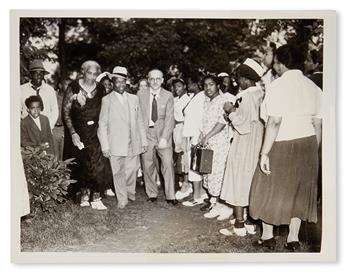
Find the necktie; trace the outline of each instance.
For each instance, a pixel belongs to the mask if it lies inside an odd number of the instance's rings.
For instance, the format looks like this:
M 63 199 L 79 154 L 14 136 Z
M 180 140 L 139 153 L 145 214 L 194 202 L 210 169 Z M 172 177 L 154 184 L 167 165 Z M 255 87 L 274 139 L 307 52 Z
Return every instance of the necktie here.
M 153 94 L 152 106 L 151 119 L 154 122 L 156 122 L 158 118 L 158 114 L 157 103 L 156 96 L 157 95 Z
M 40 88 L 37 88 L 36 91 L 36 95 L 40 98 L 41 102 L 41 107 L 42 105 L 41 110 L 42 112 L 44 109 L 43 101 L 39 93 L 40 93 Z

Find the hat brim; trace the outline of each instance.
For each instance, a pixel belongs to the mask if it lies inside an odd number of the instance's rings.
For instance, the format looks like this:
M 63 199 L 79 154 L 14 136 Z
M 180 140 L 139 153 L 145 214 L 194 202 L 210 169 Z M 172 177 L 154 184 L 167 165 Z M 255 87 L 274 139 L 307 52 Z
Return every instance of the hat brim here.
M 123 75 L 115 74 L 109 74 L 108 77 L 112 79 L 115 77 L 125 79 L 127 79 L 127 76 Z
M 33 72 L 37 71 L 42 72 L 46 75 L 47 74 L 51 74 L 49 72 L 43 69 L 37 68 L 38 69 L 33 69 L 29 70 L 29 72 Z

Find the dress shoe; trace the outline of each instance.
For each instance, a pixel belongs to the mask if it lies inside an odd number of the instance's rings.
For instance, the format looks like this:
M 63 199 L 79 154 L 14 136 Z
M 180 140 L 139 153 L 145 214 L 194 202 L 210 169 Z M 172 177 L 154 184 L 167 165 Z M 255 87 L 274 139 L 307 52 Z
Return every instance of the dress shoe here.
M 297 241 L 291 241 L 293 242 L 288 242 L 284 243 L 284 247 L 289 250 L 293 252 L 295 252 L 299 250 L 300 248 L 300 243 Z
M 205 202 L 207 203 L 203 205 L 200 209 L 200 211 L 207 211 L 211 210 L 214 204 L 213 204 L 210 202 Z
M 259 240 L 253 243 L 253 246 L 256 247 L 264 247 L 269 249 L 272 250 L 274 249 L 276 245 L 276 242 L 273 236 L 272 238 L 264 240 L 260 238 Z
M 178 204 L 178 201 L 175 199 L 171 200 L 166 200 L 167 203 L 172 205 L 175 206 Z
M 149 202 L 156 202 L 157 201 L 157 197 L 151 197 L 146 200 Z

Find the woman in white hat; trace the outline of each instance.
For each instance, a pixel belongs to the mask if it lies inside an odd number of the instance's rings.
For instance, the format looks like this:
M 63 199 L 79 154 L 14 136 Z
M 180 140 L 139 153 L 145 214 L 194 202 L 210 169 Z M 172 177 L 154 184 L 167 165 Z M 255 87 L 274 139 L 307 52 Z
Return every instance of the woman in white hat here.
M 73 178 L 77 179 L 82 193 L 80 206 L 91 206 L 93 209 L 102 210 L 106 209 L 101 200 L 101 194 L 109 184 L 112 184 L 112 175 L 109 160 L 103 156 L 97 134 L 98 122 L 102 99 L 106 92 L 104 86 L 95 81 L 101 70 L 100 66 L 97 62 L 89 60 L 84 62 L 81 67 L 82 77 L 70 84 L 66 91 L 62 106 L 63 108 L 63 117 L 66 127 L 65 139 L 64 158 L 76 158 L 76 165 L 74 165 L 72 170 Z
M 236 95 L 238 107 L 231 103 L 227 102 L 224 108 L 228 115 L 230 123 L 233 128 L 233 138 L 228 157 L 221 195 L 222 199 L 234 207 L 234 216 L 230 221 L 232 224 L 229 229 L 223 229 L 219 231 L 225 235 L 233 235 L 244 236 L 248 233 L 253 234 L 255 233 L 254 225 L 249 223 L 244 216 L 244 210 L 249 204 L 249 195 L 252 179 L 258 162 L 260 149 L 262 142 L 264 128 L 263 124 L 259 119 L 259 109 L 264 94 L 262 89 L 255 84 L 260 80 L 264 70 L 257 62 L 252 59 L 246 59 L 244 63 L 237 68 L 237 75 L 240 88 L 239 93 Z

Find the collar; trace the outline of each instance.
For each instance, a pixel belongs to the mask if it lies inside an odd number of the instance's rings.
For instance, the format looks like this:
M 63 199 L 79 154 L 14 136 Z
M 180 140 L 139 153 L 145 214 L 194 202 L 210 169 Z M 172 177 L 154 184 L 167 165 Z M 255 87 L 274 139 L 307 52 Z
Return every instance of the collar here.
M 41 85 L 37 88 L 40 89 L 43 87 L 44 83 L 44 81 L 42 81 Z M 35 90 L 38 90 L 34 88 L 34 85 L 33 87 L 31 80 L 30 83 L 30 87 Z
M 252 86 L 244 90 L 239 92 L 236 96 L 238 98 L 242 97 L 243 95 L 247 93 L 256 91 L 260 89 L 260 87 L 256 86 Z
M 156 95 L 157 99 L 159 97 L 160 93 L 162 88 L 161 88 L 157 91 L 153 91 L 150 87 L 150 95 L 153 95 L 151 96 Z

